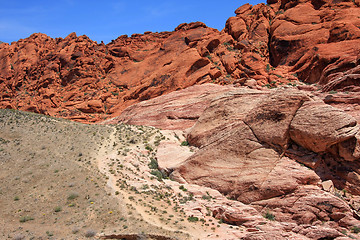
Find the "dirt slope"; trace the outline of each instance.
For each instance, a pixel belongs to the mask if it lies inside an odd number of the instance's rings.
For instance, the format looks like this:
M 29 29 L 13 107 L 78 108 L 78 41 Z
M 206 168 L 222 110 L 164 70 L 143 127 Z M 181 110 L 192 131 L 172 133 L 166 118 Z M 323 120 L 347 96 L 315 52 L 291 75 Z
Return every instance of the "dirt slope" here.
M 154 225 L 152 221 L 147 220 L 134 208 L 134 204 L 125 197 L 131 190 L 126 189 L 117 193 L 112 189 L 108 182 L 110 172 L 101 172 L 98 165 L 99 159 L 105 158 L 110 150 L 117 153 L 123 148 L 123 142 L 127 141 L 125 136 L 112 140 L 113 134 L 118 134 L 115 128 L 109 126 L 87 125 L 51 118 L 44 116 L 8 110 L 0 110 L 0 182 L 0 197 L 1 209 L 0 213 L 1 239 L 88 239 L 104 234 L 133 234 L 146 236 L 148 234 L 161 237 L 187 239 L 186 233 L 175 233 L 176 229 L 167 230 L 160 224 Z M 131 130 L 126 134 L 130 136 Z M 108 146 L 111 140 L 112 145 Z

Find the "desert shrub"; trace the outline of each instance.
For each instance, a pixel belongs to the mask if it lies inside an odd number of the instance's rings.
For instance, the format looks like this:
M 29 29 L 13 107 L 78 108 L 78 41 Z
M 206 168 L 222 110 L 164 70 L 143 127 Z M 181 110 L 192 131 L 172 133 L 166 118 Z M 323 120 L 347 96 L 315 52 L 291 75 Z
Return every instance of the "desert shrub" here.
M 59 206 L 58 206 L 54 208 L 54 212 L 59 212 L 63 209 Z
M 153 170 L 149 173 L 155 176 L 160 181 L 164 178 L 166 177 L 164 175 L 161 171 L 157 170 Z
M 96 235 L 96 231 L 90 229 L 85 232 L 85 237 L 90 238 L 90 237 L 94 237 Z
M 77 198 L 79 196 L 78 193 L 72 192 L 74 193 L 70 193 L 67 199 L 69 200 L 73 200 Z
M 267 211 L 264 216 L 265 218 L 271 221 L 274 221 L 275 219 L 275 215 L 271 213 L 268 211 Z
M 32 220 L 34 220 L 34 218 L 30 216 L 24 216 L 22 217 L 21 217 L 19 221 L 22 222 L 26 222 Z
M 155 158 L 151 158 L 150 161 L 150 163 L 148 165 L 150 169 L 158 169 L 158 163 L 156 159 Z
M 188 217 L 188 221 L 191 222 L 197 222 L 199 219 L 196 217 L 190 216 L 192 217 Z
M 145 149 L 151 152 L 152 150 L 153 152 L 153 149 L 150 145 L 146 145 Z
M 212 197 L 209 195 L 204 195 L 203 194 L 202 199 L 206 200 L 210 200 Z
M 14 236 L 13 240 L 24 240 L 25 238 L 25 236 L 21 235 L 17 235 L 15 236 Z
M 266 72 L 270 72 L 270 68 L 271 69 L 269 64 L 266 65 L 266 70 L 265 68 Z
M 351 228 L 351 232 L 355 233 L 357 233 L 355 234 L 360 233 L 360 227 L 356 226 L 354 226 Z

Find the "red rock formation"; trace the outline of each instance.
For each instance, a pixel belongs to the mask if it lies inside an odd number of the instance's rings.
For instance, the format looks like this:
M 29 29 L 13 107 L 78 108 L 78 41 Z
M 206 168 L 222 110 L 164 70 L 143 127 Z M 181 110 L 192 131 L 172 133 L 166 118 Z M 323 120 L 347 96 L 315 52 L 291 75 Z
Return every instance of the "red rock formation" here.
M 66 37 L 53 39 L 43 34 L 34 34 L 27 38 L 11 44 L 0 43 L 0 107 L 31 111 L 86 122 L 97 122 L 110 117 L 118 116 L 126 107 L 138 102 L 193 85 L 208 82 L 214 82 L 220 84 L 243 84 L 251 78 L 256 80 L 258 85 L 272 87 L 300 80 L 310 83 L 320 83 L 325 91 L 343 90 L 348 91 L 359 91 L 360 15 L 359 1 L 285 1 L 269 0 L 268 5 L 260 4 L 253 6 L 247 4 L 235 10 L 236 16 L 229 18 L 222 32 L 207 27 L 202 23 L 181 24 L 172 32 L 135 34 L 130 37 L 121 36 L 107 45 L 94 42 L 85 36 L 77 36 L 73 33 Z

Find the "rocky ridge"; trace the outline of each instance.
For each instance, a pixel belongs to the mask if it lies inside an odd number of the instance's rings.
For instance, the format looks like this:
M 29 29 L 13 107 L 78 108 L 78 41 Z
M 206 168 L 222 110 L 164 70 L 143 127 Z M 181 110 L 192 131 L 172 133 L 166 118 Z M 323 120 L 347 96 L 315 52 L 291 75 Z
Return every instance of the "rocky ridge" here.
M 359 171 L 359 126 L 356 120 L 345 112 L 327 104 L 320 97 L 293 87 L 287 87 L 265 91 L 245 88 L 233 88 L 223 87 L 226 92 L 215 95 L 204 109 L 192 108 L 181 99 L 185 94 L 190 102 L 203 96 L 205 91 L 220 86 L 205 84 L 172 93 L 131 106 L 116 120 L 144 125 L 152 125 L 155 118 L 159 119 L 157 127 L 177 129 L 179 137 L 184 134 L 194 153 L 190 154 L 179 150 L 180 146 L 162 141 L 157 150 L 157 157 L 159 168 L 173 179 L 183 184 L 191 191 L 191 186 L 201 186 L 218 190 L 221 195 L 215 193 L 217 202 L 200 203 L 212 212 L 213 216 L 229 224 L 255 229 L 254 233 L 241 235 L 245 239 L 316 239 L 344 237 L 346 233 L 356 231 L 360 224 Z M 170 114 L 177 116 L 200 116 L 192 120 L 193 126 L 187 129 L 189 122 L 184 123 L 181 119 L 167 118 L 168 114 L 167 106 L 177 106 Z M 276 225 L 261 223 L 262 216 L 276 218 Z M 186 212 L 201 217 L 195 208 L 190 207 Z M 228 197 L 228 201 L 220 201 L 222 195 Z M 151 117 L 142 117 L 149 113 Z
M 127 107 L 137 102 L 142 101 L 193 85 L 209 82 L 240 85 L 255 81 L 257 85 L 270 88 L 286 84 L 296 85 L 300 81 L 310 84 L 318 84 L 313 88 L 325 91 L 344 91 L 352 96 L 359 91 L 360 13 L 359 0 L 349 1 L 283 1 L 269 0 L 268 4 L 244 5 L 235 11 L 236 16 L 228 18 L 224 29 L 220 32 L 199 22 L 179 25 L 173 32 L 134 34 L 130 37 L 122 36 L 108 44 L 94 42 L 85 36 L 77 36 L 73 33 L 63 39 L 59 38 L 54 39 L 39 33 L 10 44 L 0 43 L 0 107 L 30 111 L 85 122 L 98 122 L 110 117 L 118 116 Z M 345 102 L 353 100 L 342 98 Z
M 180 208 L 184 218 L 203 220 L 197 224 L 210 232 L 199 233 L 197 227 L 190 228 L 188 234 L 206 239 L 341 239 L 356 238 L 360 228 L 360 140 L 359 55 L 360 1 L 283 1 L 269 0 L 267 4 L 253 6 L 246 4 L 235 11 L 236 16 L 229 18 L 221 32 L 207 27 L 201 22 L 180 25 L 172 32 L 135 34 L 130 37 L 122 36 L 108 44 L 97 44 L 85 36 L 70 35 L 64 39 L 53 39 L 43 34 L 36 34 L 12 44 L 0 44 L 0 107 L 25 110 L 85 122 L 120 123 L 133 124 L 138 126 L 109 126 L 114 132 L 99 151 L 95 166 L 105 175 L 114 196 L 117 192 L 127 196 L 127 190 L 143 193 L 151 186 L 155 200 L 164 194 L 176 203 L 176 209 L 168 215 L 170 220 Z M 153 206 L 142 205 L 149 208 L 141 214 L 146 218 L 153 219 Z M 146 138 L 145 128 L 139 125 L 154 126 L 163 130 L 150 129 L 152 140 Z M 209 225 L 214 217 L 224 224 L 214 229 Z M 111 239 L 121 238 L 126 235 L 112 233 L 101 237 Z M 160 224 L 165 213 L 160 211 L 156 224 Z M 141 211 L 142 200 L 136 203 L 137 211 Z M 144 143 L 140 150 L 138 142 Z

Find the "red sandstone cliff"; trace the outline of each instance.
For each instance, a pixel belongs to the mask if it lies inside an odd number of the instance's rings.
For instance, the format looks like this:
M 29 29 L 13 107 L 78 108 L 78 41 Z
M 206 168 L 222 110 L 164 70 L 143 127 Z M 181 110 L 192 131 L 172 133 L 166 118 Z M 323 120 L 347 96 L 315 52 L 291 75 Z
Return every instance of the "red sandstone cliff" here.
M 254 78 L 260 86 L 274 87 L 284 84 L 295 84 L 298 80 L 308 83 L 319 84 L 323 91 L 331 91 L 358 92 L 360 88 L 360 1 L 326 1 L 315 0 L 283 1 L 269 0 L 267 5 L 261 4 L 254 6 L 247 4 L 237 9 L 235 17 L 229 18 L 224 29 L 220 32 L 199 22 L 179 25 L 173 32 L 135 34 L 130 37 L 121 36 L 107 45 L 97 43 L 84 36 L 76 36 L 75 32 L 64 38 L 54 39 L 39 33 L 10 44 L 0 43 L 0 108 L 11 108 L 29 111 L 86 122 L 98 122 L 110 117 L 117 116 L 129 105 L 196 84 L 211 82 L 222 84 L 242 84 Z

